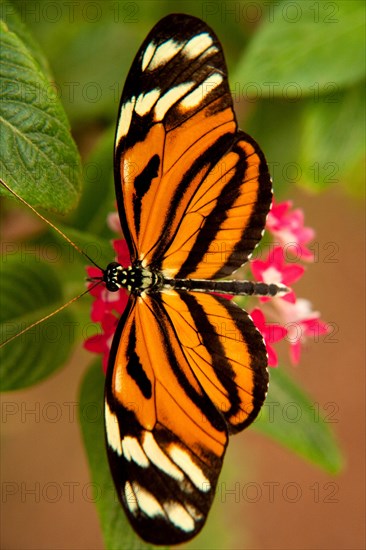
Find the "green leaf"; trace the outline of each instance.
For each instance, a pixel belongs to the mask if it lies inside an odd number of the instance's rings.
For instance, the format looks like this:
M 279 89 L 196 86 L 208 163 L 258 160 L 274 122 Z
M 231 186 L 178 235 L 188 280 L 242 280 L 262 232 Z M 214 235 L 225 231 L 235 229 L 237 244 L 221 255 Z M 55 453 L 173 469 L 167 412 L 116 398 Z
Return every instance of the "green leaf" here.
M 1 267 L 0 290 L 1 300 L 0 316 L 1 343 L 17 334 L 23 329 L 55 310 L 63 304 L 61 285 L 53 269 L 36 258 L 25 254 L 4 259 Z M 2 391 L 6 391 L 24 388 L 48 377 L 64 364 L 73 346 L 74 324 L 72 315 L 70 311 L 63 310 L 51 318 L 34 327 L 1 348 L 1 381 Z
M 342 456 L 333 434 L 325 418 L 322 417 L 311 399 L 281 369 L 271 369 L 270 387 L 267 399 L 259 417 L 254 424 L 257 430 L 275 440 L 304 458 L 331 473 L 338 473 L 342 467 Z
M 312 102 L 307 105 L 304 120 L 302 152 L 300 162 L 303 169 L 303 183 L 312 190 L 323 190 L 337 183 L 342 183 L 348 191 L 362 195 L 364 191 L 364 158 L 365 136 L 364 114 L 365 110 L 364 95 L 364 83 L 335 95 L 332 101 L 320 101 L 316 103 Z
M 245 124 L 245 128 L 259 143 L 266 156 L 273 182 L 276 194 L 283 189 L 288 189 L 295 184 L 317 192 L 323 191 L 332 186 L 341 184 L 351 194 L 360 196 L 364 195 L 364 153 L 365 131 L 363 114 L 365 110 L 363 83 L 338 92 L 334 87 L 334 93 L 318 97 L 316 101 L 310 98 L 296 102 L 269 99 L 260 101 L 255 110 Z
M 112 233 L 107 227 L 107 214 L 116 209 L 115 200 L 113 157 L 115 126 L 115 122 L 105 133 L 98 143 L 92 153 L 84 163 L 83 169 L 84 177 L 84 183 L 83 194 L 76 210 L 71 214 L 70 218 L 71 222 L 76 228 L 88 231 L 98 235 L 111 237 Z
M 72 122 L 89 124 L 93 119 L 99 122 L 115 120 L 125 77 L 136 52 L 148 29 L 142 30 L 141 13 L 135 2 L 98 3 L 78 2 L 69 6 L 60 4 L 59 17 L 51 23 L 44 20 L 33 24 L 34 31 L 38 31 L 37 37 L 47 54 L 64 107 Z M 36 7 L 43 2 L 37 1 L 35 10 L 47 11 L 47 0 L 41 8 Z M 74 18 L 73 24 L 69 23 Z
M 2 127 L 1 136 L 1 151 L 0 176 L 12 189 L 33 206 L 39 206 L 61 213 L 69 211 L 77 202 L 80 190 L 80 161 L 76 147 L 71 137 L 68 121 L 54 90 L 27 47 L 18 35 L 10 31 L 4 22 L 0 22 L 1 38 L 2 44 L 0 61 L 1 75 L 1 103 L 0 122 Z M 0 186 L 0 193 L 5 194 L 4 189 Z
M 48 76 L 50 81 L 52 76 L 51 74 L 48 62 L 41 49 L 38 43 L 36 42 L 26 26 L 23 22 L 14 4 L 8 0 L 1 0 L 0 5 L 0 19 L 3 19 L 10 31 L 17 35 L 27 48 L 44 73 Z
M 153 547 L 141 541 L 132 529 L 123 511 L 116 495 L 106 456 L 103 416 L 104 388 L 105 379 L 98 360 L 89 370 L 84 377 L 81 389 L 79 414 L 84 442 L 88 457 L 89 465 L 94 485 L 96 504 L 100 519 L 106 550 L 146 550 Z
M 295 184 L 301 184 L 303 169 L 299 162 L 301 142 L 300 138 L 304 115 L 304 102 L 291 103 L 279 100 L 261 100 L 245 126 L 245 130 L 256 139 L 265 154 L 269 169 L 272 178 L 276 196 L 282 189 L 287 191 Z
M 313 96 L 315 87 L 323 94 L 327 94 L 329 84 L 336 84 L 338 88 L 352 85 L 364 78 L 365 70 L 364 37 L 365 3 L 357 0 L 342 0 L 330 2 L 314 2 L 310 0 L 303 0 L 299 2 L 279 2 L 270 8 L 265 18 L 265 22 L 254 36 L 238 66 L 234 78 L 243 84 L 248 83 L 255 83 L 263 97 L 279 97 L 283 98 Z

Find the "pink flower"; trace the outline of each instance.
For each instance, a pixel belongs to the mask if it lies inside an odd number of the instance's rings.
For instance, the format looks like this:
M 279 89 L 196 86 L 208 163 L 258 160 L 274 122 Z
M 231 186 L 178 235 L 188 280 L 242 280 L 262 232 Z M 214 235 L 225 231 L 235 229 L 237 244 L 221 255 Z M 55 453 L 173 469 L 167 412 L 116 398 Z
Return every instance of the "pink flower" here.
M 278 364 L 278 360 L 277 355 L 275 351 L 270 345 L 281 340 L 286 336 L 287 332 L 286 328 L 282 326 L 277 323 L 273 324 L 267 324 L 263 312 L 259 309 L 255 307 L 250 314 L 253 321 L 255 325 L 258 329 L 262 335 L 265 343 L 268 355 L 268 365 L 275 368 Z
M 277 284 L 281 283 L 289 286 L 296 281 L 303 275 L 305 268 L 299 265 L 291 264 L 286 264 L 282 247 L 274 247 L 269 253 L 266 260 L 253 260 L 250 264 L 254 278 L 259 281 L 264 281 L 267 285 L 272 283 Z M 294 303 L 296 299 L 295 294 L 292 290 L 281 298 Z M 263 297 L 260 301 L 266 301 L 270 298 Z
M 288 252 L 296 256 L 298 259 L 306 261 L 313 261 L 314 255 L 306 245 L 314 238 L 315 233 L 313 229 L 309 227 L 304 227 L 304 215 L 302 209 L 289 210 L 292 206 L 292 200 L 277 204 L 273 202 L 272 207 L 268 215 L 266 227 L 272 234 Z
M 117 256 L 116 261 L 122 265 L 124 267 L 130 266 L 131 262 L 128 247 L 126 241 L 123 239 L 118 239 L 113 241 L 113 246 L 117 254 Z
M 84 343 L 84 348 L 93 353 L 97 353 L 103 355 L 102 363 L 104 372 L 106 372 L 108 364 L 110 349 L 113 338 L 119 319 L 114 314 L 110 312 L 106 312 L 100 322 L 101 326 L 102 332 L 101 334 L 97 334 L 86 339 Z
M 312 304 L 307 300 L 303 299 L 299 299 L 293 304 L 287 302 L 281 301 L 276 301 L 276 309 L 279 317 L 287 330 L 287 339 L 290 345 L 290 356 L 291 362 L 295 365 L 299 364 L 301 353 L 301 346 L 305 343 L 307 339 L 311 337 L 316 340 L 319 335 L 328 333 L 329 330 L 327 324 L 320 320 L 320 313 L 316 311 L 312 311 Z
M 108 226 L 113 232 L 121 234 L 122 233 L 120 221 L 118 212 L 116 211 L 109 213 L 107 216 L 107 224 Z
M 123 289 L 116 292 L 111 292 L 107 290 L 104 283 L 90 289 L 90 293 L 95 299 L 92 305 L 91 318 L 93 322 L 101 322 L 105 313 L 114 311 L 121 315 L 125 309 L 128 299 L 128 293 Z M 121 239 L 113 241 L 113 246 L 117 254 L 116 261 L 125 266 L 130 263 L 126 241 Z M 92 266 L 87 266 L 87 273 L 90 278 L 102 276 L 102 272 L 97 268 Z M 93 283 L 89 283 L 91 288 Z
M 128 301 L 128 294 L 125 289 L 121 289 L 116 292 L 109 292 L 103 283 L 90 289 L 90 293 L 94 298 L 91 311 L 91 318 L 93 322 L 100 323 L 103 334 L 98 334 L 87 339 L 84 343 L 84 348 L 92 352 L 103 354 L 103 368 L 106 369 L 111 343 L 118 321 L 126 306 Z M 122 239 L 113 241 L 113 246 L 116 252 L 116 261 L 125 266 L 130 265 L 130 259 L 126 241 Z M 89 266 L 88 265 L 87 270 L 88 277 L 101 277 L 102 273 L 98 268 Z M 93 283 L 89 283 L 91 288 Z

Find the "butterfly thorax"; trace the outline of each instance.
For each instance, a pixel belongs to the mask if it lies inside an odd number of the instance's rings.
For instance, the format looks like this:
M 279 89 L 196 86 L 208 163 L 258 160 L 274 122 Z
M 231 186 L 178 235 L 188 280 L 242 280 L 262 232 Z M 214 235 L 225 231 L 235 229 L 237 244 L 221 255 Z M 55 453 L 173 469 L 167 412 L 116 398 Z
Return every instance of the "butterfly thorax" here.
M 111 262 L 104 271 L 103 279 L 108 290 L 112 292 L 115 292 L 122 288 L 124 288 L 135 294 L 140 294 L 141 292 L 159 290 L 162 285 L 162 276 L 158 273 L 144 268 L 138 265 L 125 268 L 116 262 Z

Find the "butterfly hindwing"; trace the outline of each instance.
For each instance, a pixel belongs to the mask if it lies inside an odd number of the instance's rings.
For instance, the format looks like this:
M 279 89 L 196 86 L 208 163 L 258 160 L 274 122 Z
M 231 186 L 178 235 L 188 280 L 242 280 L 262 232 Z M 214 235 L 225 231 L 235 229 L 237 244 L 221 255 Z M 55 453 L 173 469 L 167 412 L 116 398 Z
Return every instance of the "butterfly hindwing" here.
M 161 253 L 160 267 L 163 273 L 170 277 L 181 278 L 197 278 L 214 279 L 227 276 L 244 264 L 261 238 L 272 195 L 267 167 L 262 153 L 255 142 L 243 132 L 239 131 L 231 138 L 229 147 L 214 166 L 200 182 L 191 200 L 186 206 L 183 218 L 169 247 Z M 198 162 L 204 162 L 202 156 Z M 210 150 L 207 158 L 211 158 Z
M 229 433 L 235 433 L 245 428 L 255 419 L 265 399 L 268 383 L 266 352 L 262 337 L 248 314 L 236 304 L 223 297 L 207 293 L 195 292 L 162 292 L 161 299 L 174 329 L 175 334 L 179 335 L 179 343 L 193 373 L 206 394 L 224 417 Z
M 106 436 L 109 461 L 117 492 L 123 506 L 134 528 L 141 537 L 156 544 L 175 544 L 191 538 L 201 529 L 211 505 L 227 442 L 227 431 L 224 419 L 201 388 L 186 359 L 165 308 L 160 299 L 146 295 L 135 299 L 128 315 L 120 322 L 114 341 L 106 383 Z
M 202 528 L 213 499 L 227 443 L 228 433 L 240 430 L 254 419 L 265 396 L 267 381 L 263 341 L 250 319 L 239 307 L 223 298 L 194 292 L 190 293 L 173 291 L 131 298 L 130 307 L 120 322 L 113 343 L 106 385 L 106 435 L 109 460 L 118 495 L 134 528 L 144 539 L 157 544 L 175 544 L 191 538 Z

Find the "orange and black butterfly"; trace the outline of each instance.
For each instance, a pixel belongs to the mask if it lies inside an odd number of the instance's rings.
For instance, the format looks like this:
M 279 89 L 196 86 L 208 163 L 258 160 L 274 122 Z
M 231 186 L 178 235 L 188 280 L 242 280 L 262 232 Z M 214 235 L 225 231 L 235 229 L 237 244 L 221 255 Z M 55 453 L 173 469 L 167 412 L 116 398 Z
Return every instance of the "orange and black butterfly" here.
M 130 292 L 128 305 L 118 325 L 111 349 L 105 389 L 105 434 L 110 467 L 120 501 L 133 527 L 142 538 L 156 544 L 178 544 L 195 536 L 203 526 L 212 503 L 229 436 L 244 429 L 255 419 L 265 399 L 268 382 L 266 349 L 262 337 L 245 311 L 217 293 L 275 295 L 285 287 L 241 281 L 223 280 L 246 262 L 261 239 L 272 198 L 271 182 L 264 155 L 254 140 L 238 128 L 228 84 L 227 70 L 221 45 L 213 31 L 202 21 L 192 16 L 176 14 L 162 19 L 148 35 L 137 54 L 127 78 L 122 96 L 115 140 L 115 182 L 120 220 L 130 253 L 132 266 L 126 268 L 113 261 L 103 273 L 103 280 L 110 292 L 125 288 Z

